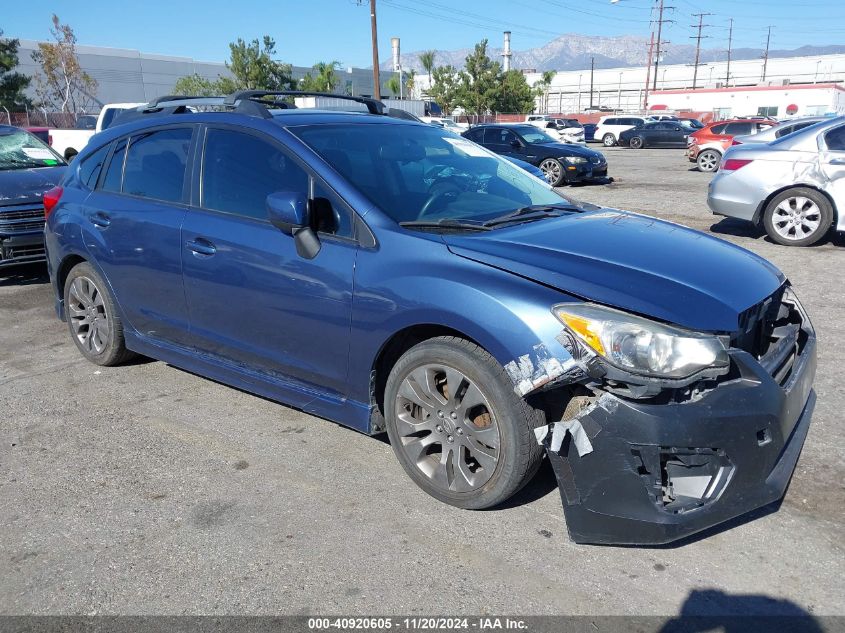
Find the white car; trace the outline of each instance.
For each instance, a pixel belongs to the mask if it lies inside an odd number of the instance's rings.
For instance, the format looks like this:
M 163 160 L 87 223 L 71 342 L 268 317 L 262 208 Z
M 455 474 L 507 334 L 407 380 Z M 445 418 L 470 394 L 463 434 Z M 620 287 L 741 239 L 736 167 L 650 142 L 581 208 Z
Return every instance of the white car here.
M 95 129 L 49 129 L 50 146 L 67 160 L 71 159 L 83 149 L 94 134 L 110 127 L 119 112 L 143 105 L 143 103 L 112 103 L 103 106 L 96 121 Z
M 465 124 L 459 124 L 450 117 L 435 117 L 425 116 L 420 118 L 422 121 L 434 126 L 443 128 L 449 131 L 459 134 L 467 130 L 469 126 Z
M 564 143 L 585 145 L 584 128 L 576 119 L 571 119 L 555 118 L 548 115 L 526 115 L 525 122 L 538 128 L 553 136 L 559 137 L 560 141 Z
M 611 115 L 602 117 L 599 122 L 594 134 L 594 139 L 600 140 L 605 147 L 610 147 L 617 144 L 620 133 L 638 126 L 648 121 L 652 120 L 650 117 L 642 116 Z
M 766 144 L 750 143 L 730 147 L 722 159 L 720 169 L 709 185 L 707 203 L 714 214 L 746 220 L 764 228 L 773 241 L 784 245 L 807 246 L 820 241 L 833 226 L 838 231 L 845 231 L 845 117 L 836 117 L 813 125 Z

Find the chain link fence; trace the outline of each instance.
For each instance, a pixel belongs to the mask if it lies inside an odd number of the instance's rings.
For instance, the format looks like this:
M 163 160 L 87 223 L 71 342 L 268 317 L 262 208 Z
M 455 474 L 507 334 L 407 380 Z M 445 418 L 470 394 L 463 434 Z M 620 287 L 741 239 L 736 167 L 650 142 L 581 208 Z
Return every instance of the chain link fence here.
M 81 127 L 87 127 L 93 115 L 86 113 L 52 112 L 39 109 L 33 109 L 22 112 L 9 112 L 4 109 L 0 109 L 0 124 L 7 124 L 19 127 L 75 128 L 79 125 Z

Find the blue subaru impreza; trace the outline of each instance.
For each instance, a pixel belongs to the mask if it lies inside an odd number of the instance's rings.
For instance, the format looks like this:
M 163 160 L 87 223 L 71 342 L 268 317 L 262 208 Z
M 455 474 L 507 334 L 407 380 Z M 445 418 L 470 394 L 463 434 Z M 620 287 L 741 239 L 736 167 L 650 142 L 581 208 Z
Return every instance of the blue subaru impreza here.
M 204 102 L 165 97 L 126 115 L 121 124 L 93 137 L 58 187 L 45 194 L 46 241 L 57 312 L 83 356 L 95 363 L 112 366 L 140 353 L 368 433 L 387 432 L 398 459 L 412 480 L 432 496 L 455 506 L 477 510 L 500 504 L 528 483 L 547 454 L 559 481 L 570 536 L 580 543 L 659 543 L 675 540 L 782 498 L 799 456 L 814 408 L 815 336 L 810 321 L 784 276 L 770 263 L 741 248 L 684 227 L 629 212 L 571 204 L 545 183 L 465 138 L 431 126 L 389 118 L 378 101 L 348 97 L 359 113 L 294 109 L 287 100 L 296 94 L 249 91 Z

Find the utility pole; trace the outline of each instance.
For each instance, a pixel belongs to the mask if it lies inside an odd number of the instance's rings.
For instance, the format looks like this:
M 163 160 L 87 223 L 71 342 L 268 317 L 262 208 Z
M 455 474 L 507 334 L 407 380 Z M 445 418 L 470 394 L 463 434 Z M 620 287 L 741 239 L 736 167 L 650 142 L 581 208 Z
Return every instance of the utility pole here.
M 594 108 L 593 107 L 593 100 L 594 78 L 594 57 L 591 57 L 591 61 L 590 84 L 590 109 Z
M 726 79 L 725 83 L 725 87 L 729 87 L 730 83 L 730 68 L 732 49 L 732 32 L 734 19 L 730 17 L 729 22 L 729 34 L 728 41 L 727 60 Z
M 647 110 L 647 105 L 649 92 L 650 76 L 652 64 L 655 40 L 654 39 L 654 31 L 652 30 L 650 38 L 648 55 L 647 72 L 643 101 L 643 110 Z
M 765 83 L 766 79 L 767 69 L 767 64 L 769 52 L 770 41 L 772 26 L 767 26 L 767 35 L 765 51 L 763 58 L 762 83 Z
M 381 100 L 380 87 L 379 60 L 378 49 L 377 25 L 376 10 L 376 0 L 370 0 L 371 22 L 372 51 L 373 61 L 373 73 L 374 91 L 373 95 L 375 99 Z
M 664 22 L 672 22 L 672 20 L 664 20 L 663 15 L 665 9 L 673 9 L 676 7 L 670 6 L 664 6 L 664 0 L 658 0 L 658 18 L 657 22 L 658 26 L 656 48 L 654 60 L 655 71 L 652 89 L 656 91 L 657 89 L 657 80 L 659 63 L 661 52 L 661 45 L 669 42 L 662 42 L 662 26 Z
M 700 59 L 700 54 L 701 40 L 710 36 L 702 36 L 702 29 L 706 26 L 711 26 L 703 24 L 703 18 L 713 14 L 706 13 L 691 14 L 699 19 L 698 25 L 691 25 L 691 27 L 697 27 L 697 36 L 689 36 L 693 39 L 696 39 L 696 48 L 692 89 L 695 90 L 697 86 L 697 75 Z

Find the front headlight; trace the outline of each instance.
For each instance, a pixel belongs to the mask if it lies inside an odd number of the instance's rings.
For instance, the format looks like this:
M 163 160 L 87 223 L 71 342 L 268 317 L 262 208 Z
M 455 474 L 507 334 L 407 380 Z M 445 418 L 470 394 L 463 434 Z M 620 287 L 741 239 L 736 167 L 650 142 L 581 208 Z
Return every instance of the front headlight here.
M 576 157 L 564 157 L 563 160 L 568 163 L 573 164 L 579 164 L 586 163 L 588 159 L 581 157 Z
M 724 368 L 728 366 L 729 360 L 725 344 L 715 335 L 696 332 L 664 324 L 616 310 L 588 303 L 570 303 L 554 306 L 553 312 L 566 328 L 590 349 L 615 366 L 628 372 L 656 377 L 682 379 L 708 368 Z

